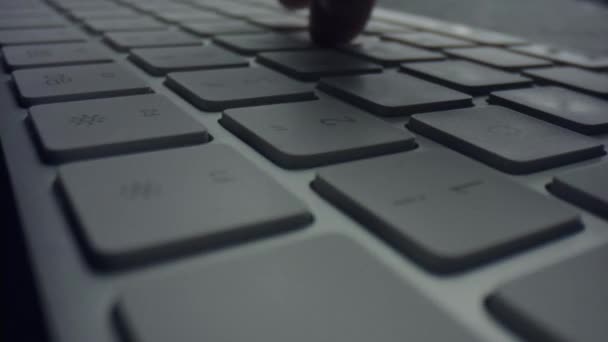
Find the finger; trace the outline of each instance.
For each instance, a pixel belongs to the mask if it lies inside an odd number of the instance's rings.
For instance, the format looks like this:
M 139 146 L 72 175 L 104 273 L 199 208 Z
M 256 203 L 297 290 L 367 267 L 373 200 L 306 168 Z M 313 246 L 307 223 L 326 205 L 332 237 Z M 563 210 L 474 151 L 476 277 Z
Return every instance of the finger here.
M 360 33 L 364 28 L 371 14 L 372 9 L 375 4 L 376 0 L 312 0 L 310 16 L 310 27 L 312 40 L 322 46 L 331 46 L 344 44 L 350 41 Z
M 284 6 L 291 9 L 302 8 L 306 7 L 310 4 L 310 0 L 279 0 Z

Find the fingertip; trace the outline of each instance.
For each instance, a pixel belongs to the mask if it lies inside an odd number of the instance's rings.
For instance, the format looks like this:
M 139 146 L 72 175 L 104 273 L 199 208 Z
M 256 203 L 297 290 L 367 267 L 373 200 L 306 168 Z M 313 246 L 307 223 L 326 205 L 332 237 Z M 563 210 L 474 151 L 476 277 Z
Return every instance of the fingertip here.
M 280 3 L 285 7 L 290 9 L 294 9 L 303 8 L 309 6 L 310 2 L 310 0 L 279 0 Z
M 349 1 L 337 0 L 313 0 L 310 15 L 310 29 L 311 37 L 316 44 L 323 46 L 332 46 L 345 44 L 349 42 L 359 34 L 365 27 L 375 4 L 375 0 L 353 0 Z

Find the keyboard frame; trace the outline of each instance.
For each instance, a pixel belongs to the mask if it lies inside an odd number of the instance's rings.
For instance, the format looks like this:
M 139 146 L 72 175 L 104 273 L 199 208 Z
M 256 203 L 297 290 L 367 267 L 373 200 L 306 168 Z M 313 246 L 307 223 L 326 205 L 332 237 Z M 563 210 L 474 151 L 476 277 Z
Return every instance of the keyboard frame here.
M 232 147 L 305 203 L 315 217 L 314 222 L 303 229 L 272 237 L 266 237 L 239 245 L 172 259 L 153 265 L 118 271 L 98 270 L 89 263 L 58 198 L 55 185 L 57 167 L 42 161 L 27 121 L 27 111 L 18 106 L 10 82 L 10 76 L 4 70 L 0 92 L 0 136 L 17 208 L 24 232 L 27 249 L 40 296 L 44 315 L 52 340 L 70 342 L 83 341 L 96 342 L 121 340 L 114 323 L 114 304 L 121 289 L 135 282 L 145 281 L 186 270 L 194 265 L 214 263 L 226 259 L 243 257 L 259 251 L 328 233 L 343 234 L 357 241 L 402 278 L 408 281 L 448 312 L 466 328 L 471 330 L 483 340 L 500 341 L 514 341 L 519 339 L 487 311 L 483 302 L 493 290 L 510 281 L 608 242 L 608 222 L 549 193 L 545 188 L 553 176 L 567 170 L 608 160 L 607 156 L 527 175 L 503 175 L 557 201 L 561 201 L 575 208 L 581 215 L 585 228 L 582 232 L 513 255 L 464 272 L 446 276 L 431 273 L 389 246 L 358 223 L 323 199 L 309 187 L 317 168 L 300 170 L 286 170 L 274 164 L 219 124 L 220 113 L 203 113 L 162 84 L 164 77 L 153 77 L 125 58 L 128 54 L 117 52 L 102 42 L 100 36 L 94 36 L 82 29 L 98 47 L 115 58 L 116 62 L 149 83 L 154 92 L 164 95 L 187 113 L 205 125 L 214 139 L 209 144 L 224 144 Z M 418 153 L 445 147 L 414 133 L 419 148 L 404 153 Z M 374 16 L 390 22 L 404 22 L 407 18 L 394 11 L 377 9 Z M 382 118 L 399 129 L 405 129 L 406 117 Z M 475 106 L 486 106 L 485 97 L 475 97 Z M 607 145 L 608 134 L 593 136 Z M 317 90 L 319 97 L 329 96 Z

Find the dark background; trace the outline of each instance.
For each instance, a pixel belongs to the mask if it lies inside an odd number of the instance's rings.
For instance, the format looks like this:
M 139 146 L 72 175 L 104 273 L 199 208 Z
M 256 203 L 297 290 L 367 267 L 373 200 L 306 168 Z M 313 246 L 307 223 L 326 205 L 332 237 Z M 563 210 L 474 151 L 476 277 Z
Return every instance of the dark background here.
M 608 56 L 608 0 L 377 0 L 380 6 L 441 19 L 516 35 L 537 43 L 545 43 L 575 51 L 583 52 L 591 56 L 604 55 Z

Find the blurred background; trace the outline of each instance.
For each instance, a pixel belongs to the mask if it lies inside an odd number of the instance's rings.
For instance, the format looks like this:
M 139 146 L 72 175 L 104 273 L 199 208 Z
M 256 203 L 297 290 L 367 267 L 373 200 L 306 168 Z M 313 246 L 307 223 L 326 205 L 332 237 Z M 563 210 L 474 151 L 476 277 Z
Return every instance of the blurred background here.
M 591 56 L 608 56 L 608 0 L 428 0 L 377 0 L 380 6 L 402 10 L 414 14 L 424 15 L 444 20 L 521 36 L 532 42 L 545 43 L 558 47 L 585 53 Z

